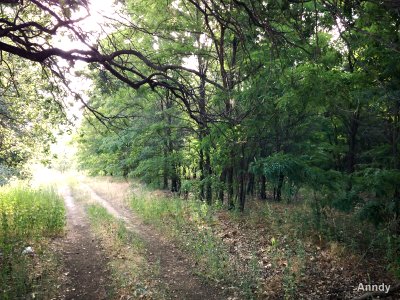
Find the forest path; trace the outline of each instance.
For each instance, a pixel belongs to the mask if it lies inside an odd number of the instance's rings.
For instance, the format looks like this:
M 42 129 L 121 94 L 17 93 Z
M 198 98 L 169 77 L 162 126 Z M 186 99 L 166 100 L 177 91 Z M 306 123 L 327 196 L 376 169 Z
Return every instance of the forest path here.
M 107 268 L 107 260 L 99 244 L 92 234 L 88 220 L 83 208 L 72 196 L 69 187 L 64 186 L 59 189 L 59 194 L 63 197 L 67 211 L 67 233 L 65 238 L 56 241 L 55 246 L 60 255 L 63 262 L 62 287 L 62 292 L 59 296 L 60 299 L 107 299 L 107 285 L 109 281 L 109 272 Z
M 146 259 L 152 265 L 157 265 L 159 269 L 159 281 L 166 287 L 169 299 L 211 299 L 220 300 L 229 298 L 221 288 L 206 282 L 193 273 L 193 267 L 190 261 L 185 254 L 158 232 L 150 226 L 144 224 L 131 210 L 127 208 L 125 202 L 109 193 L 105 194 L 94 189 L 90 186 L 81 182 L 80 186 L 93 201 L 101 205 L 111 214 L 116 218 L 123 221 L 127 229 L 139 236 L 144 243 Z M 120 187 L 127 189 L 127 185 Z

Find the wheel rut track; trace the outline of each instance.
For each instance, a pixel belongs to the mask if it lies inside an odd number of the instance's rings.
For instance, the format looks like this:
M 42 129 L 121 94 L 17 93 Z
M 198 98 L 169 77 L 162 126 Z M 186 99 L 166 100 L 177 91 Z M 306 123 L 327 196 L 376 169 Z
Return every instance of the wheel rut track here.
M 105 256 L 90 229 L 90 226 L 83 208 L 75 202 L 68 187 L 62 187 L 59 192 L 64 199 L 67 211 L 67 232 L 65 237 L 61 240 L 56 241 L 55 246 L 61 255 L 63 263 L 63 274 L 60 275 L 62 279 L 62 293 L 56 298 L 70 300 L 75 299 L 90 300 L 107 299 L 107 285 L 109 281 L 109 273 Z
M 134 233 L 144 241 L 146 250 L 146 257 L 150 264 L 155 265 L 159 264 L 159 280 L 164 283 L 168 291 L 169 296 L 176 299 L 201 300 L 207 299 L 214 300 L 221 300 L 229 298 L 221 288 L 206 282 L 199 277 L 195 275 L 189 261 L 184 253 L 168 241 L 159 233 L 152 228 L 142 223 L 140 219 L 127 209 L 102 197 L 98 194 L 87 184 L 81 184 L 81 187 L 90 195 L 91 199 L 106 208 L 108 212 L 116 218 L 125 222 L 126 228 Z

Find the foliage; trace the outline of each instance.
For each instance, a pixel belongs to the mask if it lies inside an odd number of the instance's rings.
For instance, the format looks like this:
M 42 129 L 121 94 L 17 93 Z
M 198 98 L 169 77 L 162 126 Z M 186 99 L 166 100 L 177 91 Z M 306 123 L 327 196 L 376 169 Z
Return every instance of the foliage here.
M 262 175 L 266 176 L 267 180 L 272 183 L 276 187 L 279 183 L 281 177 L 287 180 L 289 184 L 293 183 L 297 185 L 301 185 L 303 183 L 307 180 L 307 167 L 304 161 L 298 159 L 292 155 L 280 153 L 276 153 L 268 157 L 257 162 L 252 166 L 253 172 L 259 171 Z
M 168 73 L 180 88 L 186 87 L 192 92 L 184 96 L 168 86 L 160 90 L 142 86 L 135 92 L 104 71 L 93 68 L 87 75 L 95 82 L 89 104 L 101 115 L 109 115 L 108 130 L 98 129 L 102 121 L 90 115 L 84 123 L 79 138 L 81 166 L 96 174 L 107 174 L 137 177 L 149 184 L 213 203 L 217 201 L 244 210 L 247 197 L 257 194 L 263 199 L 272 193 L 275 200 L 292 200 L 307 196 L 320 219 L 321 208 L 330 207 L 347 212 L 354 211 L 376 223 L 387 222 L 400 214 L 399 191 L 395 184 L 400 165 L 399 152 L 399 113 L 396 53 L 390 45 L 397 45 L 395 23 L 397 19 L 391 7 L 377 6 L 373 3 L 330 6 L 323 2 L 283 5 L 233 1 L 231 9 L 210 8 L 205 1 L 182 3 L 150 3 L 132 0 L 124 2 L 122 8 L 131 22 L 100 42 L 104 50 L 123 48 L 128 43 L 133 47 L 144 49 L 147 58 L 164 64 L 184 66 L 190 59 L 191 67 L 202 74 Z M 147 73 L 152 66 L 128 54 L 124 63 L 128 67 L 134 65 L 138 73 Z M 371 216 L 369 207 L 381 207 L 379 216 Z M 375 33 L 384 32 L 380 39 Z M 163 13 L 158 13 L 160 5 Z M 163 18 L 167 14 L 174 17 Z
M 49 76 L 45 71 L 41 70 L 40 66 L 29 64 L 18 58 L 6 54 L 2 57 L 8 57 L 8 62 L 0 64 L 0 166 L 0 184 L 4 184 L 12 175 L 22 177 L 27 174 L 24 166 L 28 160 L 33 158 L 46 161 L 44 156 L 49 154 L 50 146 L 55 140 L 55 129 L 63 125 L 65 121 L 61 104 L 58 100 L 54 101 L 54 97 L 63 97 L 63 92 Z
M 46 239 L 60 235 L 63 231 L 65 223 L 65 211 L 62 200 L 59 197 L 51 188 L 44 188 L 35 190 L 24 184 L 14 186 L 2 186 L 0 189 L 0 222 L 1 226 L 0 235 L 0 263 L 1 269 L 0 273 L 1 299 L 12 299 L 24 297 L 29 293 L 36 294 L 41 297 L 50 297 L 51 290 L 46 291 L 41 290 L 42 284 L 46 286 L 46 282 L 51 276 L 44 274 L 42 278 L 38 280 L 33 275 L 35 272 L 35 265 L 29 255 L 22 253 L 28 246 L 32 247 L 38 257 L 38 260 L 46 272 L 51 272 L 55 267 L 49 263 L 51 260 L 51 254 L 47 253 Z
M 400 165 L 400 89 L 399 20 L 398 5 L 391 1 L 237 1 L 190 0 L 186 1 L 120 1 L 120 18 L 109 18 L 111 30 L 100 38 L 80 27 L 80 21 L 73 18 L 79 7 L 85 11 L 86 3 L 60 3 L 48 0 L 39 5 L 37 1 L 28 1 L 26 6 L 19 3 L 1 10 L 0 49 L 8 55 L 1 58 L 4 62 L 12 61 L 16 56 L 38 62 L 57 73 L 63 80 L 65 68 L 61 68 L 56 58 L 90 62 L 89 69 L 78 74 L 93 81 L 86 107 L 85 117 L 78 136 L 80 166 L 93 174 L 137 177 L 148 184 L 166 189 L 191 201 L 197 199 L 211 207 L 217 205 L 245 213 L 249 199 L 301 202 L 308 206 L 312 214 L 312 225 L 328 236 L 338 236 L 326 221 L 327 212 L 339 215 L 351 213 L 353 225 L 360 226 L 365 222 L 397 237 L 400 231 L 400 190 L 398 186 Z M 13 168 L 25 162 L 32 148 L 26 147 L 27 141 L 13 144 L 19 130 L 1 125 L 0 164 Z M 39 99 L 32 115 L 45 125 L 47 109 L 51 120 L 55 115 L 47 97 L 52 89 L 44 85 L 24 91 L 32 99 Z M 67 52 L 56 48 L 52 41 L 59 29 L 85 43 L 88 50 L 73 49 Z M 23 101 L 4 101 L 0 98 L 0 117 L 30 111 Z M 178 204 L 161 202 L 136 208 L 145 215 L 170 213 L 165 207 L 171 206 L 179 212 Z M 1 90 L 13 89 L 8 76 L 1 79 Z M 47 130 L 39 126 L 39 132 L 33 131 L 34 137 L 45 137 Z M 21 136 L 29 136 L 30 126 L 16 126 L 25 133 Z M 288 275 L 287 289 L 289 294 L 295 290 Z M 20 75 L 15 82 L 27 81 L 27 76 Z M 25 64 L 18 59 L 14 65 L 21 69 Z M 26 22 L 31 16 L 35 22 Z

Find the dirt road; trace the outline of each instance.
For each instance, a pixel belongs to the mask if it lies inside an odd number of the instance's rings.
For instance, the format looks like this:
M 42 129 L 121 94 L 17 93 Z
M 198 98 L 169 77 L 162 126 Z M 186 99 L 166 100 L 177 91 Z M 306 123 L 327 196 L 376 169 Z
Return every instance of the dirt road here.
M 107 262 L 100 245 L 95 239 L 92 233 L 85 213 L 83 207 L 76 202 L 71 195 L 70 189 L 66 186 L 60 189 L 60 194 L 63 196 L 67 210 L 67 233 L 65 238 L 57 242 L 62 257 L 64 268 L 62 276 L 63 280 L 62 292 L 59 297 L 63 299 L 107 299 L 107 286 L 109 274 L 107 267 Z
M 86 184 L 81 184 L 80 188 L 85 191 L 86 195 L 91 198 L 91 201 L 97 203 L 106 208 L 108 212 L 116 218 L 123 221 L 127 229 L 138 235 L 144 242 L 147 261 L 151 264 L 157 265 L 159 269 L 159 280 L 163 287 L 166 287 L 166 297 L 172 299 L 219 299 L 229 299 L 222 288 L 206 282 L 194 274 L 190 260 L 174 245 L 154 229 L 146 225 L 119 201 L 108 195 L 100 195 Z M 61 246 L 65 268 L 64 274 L 65 280 L 65 299 L 107 299 L 107 287 L 109 272 L 107 268 L 107 257 L 102 253 L 99 242 L 95 239 L 90 230 L 90 226 L 82 203 L 74 200 L 68 188 L 63 188 L 61 193 L 65 201 L 68 214 L 68 235 Z M 118 295 L 113 295 L 112 298 L 118 299 Z

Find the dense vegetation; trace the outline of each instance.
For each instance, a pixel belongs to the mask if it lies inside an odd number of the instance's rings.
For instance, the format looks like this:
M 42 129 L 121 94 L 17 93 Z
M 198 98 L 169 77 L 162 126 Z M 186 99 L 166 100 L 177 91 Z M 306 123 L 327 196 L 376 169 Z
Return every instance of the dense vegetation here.
M 68 68 L 59 69 L 59 57 L 72 63 L 79 60 L 89 62 L 89 69 L 74 75 L 90 78 L 94 83 L 87 102 L 75 93 L 75 98 L 82 100 L 87 110 L 78 138 L 81 166 L 94 174 L 136 177 L 156 187 L 167 188 L 185 198 L 196 198 L 210 205 L 220 204 L 244 213 L 248 199 L 306 204 L 312 214 L 312 229 L 323 232 L 339 224 L 331 223 L 337 215 L 351 216 L 351 223 L 372 225 L 380 232 L 386 253 L 394 270 L 398 270 L 400 245 L 400 81 L 400 6 L 396 1 L 362 0 L 357 1 L 307 0 L 256 1 L 248 0 L 119 1 L 119 15 L 110 16 L 101 34 L 85 33 L 73 16 L 81 5 L 81 12 L 88 8 L 86 2 L 66 1 L 27 1 L 25 6 L 17 1 L 1 11 L 0 50 L 42 64 L 63 79 Z M 62 50 L 50 42 L 60 28 L 81 42 L 85 49 Z M 335 239 L 342 241 L 347 239 L 335 227 Z M 2 56 L 3 63 L 11 59 Z
M 58 277 L 51 273 L 58 271 L 54 255 L 48 249 L 48 239 L 59 235 L 63 232 L 65 221 L 65 215 L 63 203 L 59 196 L 51 188 L 34 189 L 26 185 L 1 186 L 0 191 L 0 283 L 1 299 L 19 299 L 28 295 L 34 298 L 51 298 L 54 294 L 55 287 L 53 280 Z
M 389 2 L 369 1 L 352 2 L 308 1 L 247 2 L 235 1 L 190 1 L 160 2 L 125 1 L 124 12 L 131 23 L 129 27 L 120 28 L 101 43 L 102 48 L 109 49 L 128 46 L 134 49 L 142 49 L 150 59 L 164 65 L 176 65 L 197 69 L 196 74 L 170 70 L 156 84 L 134 90 L 100 69 L 89 73 L 95 84 L 89 103 L 98 114 L 88 116 L 81 129 L 80 142 L 82 166 L 97 174 L 136 176 L 148 183 L 203 200 L 210 204 L 219 201 L 243 210 L 248 196 L 279 201 L 309 201 L 315 212 L 317 226 L 328 207 L 357 212 L 361 218 L 390 227 L 391 232 L 398 233 L 400 183 L 399 129 L 399 25 L 398 8 Z M 138 74 L 147 73 L 149 66 L 127 56 L 119 61 L 129 69 L 133 63 Z M 165 81 L 169 84 L 163 89 L 156 88 Z M 178 86 L 171 89 L 171 81 Z M 107 129 L 98 125 L 106 123 Z M 112 116 L 106 120 L 103 115 Z
M 312 227 L 331 239 L 349 244 L 359 244 L 355 248 L 378 249 L 390 261 L 389 266 L 394 270 L 398 269 L 400 196 L 400 165 L 399 34 L 399 10 L 388 3 L 370 1 L 333 3 L 328 1 L 272 2 L 229 2 L 189 1 L 168 3 L 162 1 L 152 4 L 127 0 L 125 13 L 129 15 L 133 24 L 103 41 L 103 48 L 114 47 L 122 42 L 145 50 L 152 59 L 166 64 L 189 65 L 202 73 L 197 76 L 171 72 L 170 79 L 190 90 L 190 96 L 182 99 L 176 90 L 144 88 L 134 91 L 102 70 L 89 73 L 95 84 L 89 101 L 95 110 L 113 118 L 105 119 L 89 115 L 81 128 L 79 140 L 81 165 L 95 174 L 138 177 L 149 184 L 176 192 L 185 198 L 189 196 L 211 204 L 224 203 L 229 208 L 245 209 L 246 199 L 255 199 L 307 203 L 311 211 Z M 356 224 L 376 237 L 371 239 L 357 236 L 348 224 Z M 377 229 L 370 228 L 362 222 L 372 223 Z M 100 120 L 109 126 L 100 126 Z M 137 65 L 138 70 L 147 66 Z
M 0 66 L 0 180 L 0 185 L 4 184 L 13 176 L 17 176 L 21 177 L 29 175 L 25 164 L 34 157 L 43 159 L 43 156 L 36 155 L 40 153 L 49 154 L 50 144 L 55 142 L 54 132 L 55 134 L 56 124 L 65 123 L 62 109 L 60 109 L 63 95 L 62 91 L 57 87 L 49 74 L 39 66 L 32 66 L 28 63 L 20 59 L 4 53 Z

